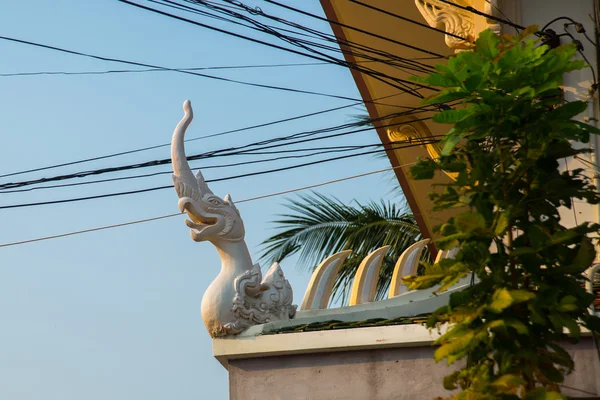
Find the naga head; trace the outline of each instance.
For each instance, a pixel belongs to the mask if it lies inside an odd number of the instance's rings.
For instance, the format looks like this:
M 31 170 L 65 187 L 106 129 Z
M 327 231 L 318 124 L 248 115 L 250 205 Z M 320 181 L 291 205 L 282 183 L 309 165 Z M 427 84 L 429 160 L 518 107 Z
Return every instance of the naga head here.
M 181 212 L 186 212 L 190 220 L 186 220 L 186 225 L 191 228 L 191 236 L 194 241 L 209 241 L 213 242 L 228 241 L 238 241 L 244 239 L 245 231 L 241 217 L 229 194 L 222 199 L 212 193 L 199 170 L 195 177 L 188 164 L 184 146 L 184 137 L 186 130 L 193 118 L 193 113 L 190 100 L 186 100 L 183 105 L 184 115 L 174 131 L 171 147 L 171 159 L 174 172 L 173 177 L 175 189 L 179 197 L 178 205 Z

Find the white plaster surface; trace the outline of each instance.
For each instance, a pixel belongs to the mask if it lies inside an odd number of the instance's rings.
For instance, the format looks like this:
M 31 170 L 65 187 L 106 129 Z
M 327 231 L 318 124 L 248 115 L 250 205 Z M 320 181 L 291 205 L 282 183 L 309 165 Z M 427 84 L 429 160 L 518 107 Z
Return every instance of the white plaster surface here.
M 358 350 L 355 346 L 344 351 L 264 357 L 231 360 L 229 366 L 230 400 L 284 400 L 415 400 L 430 399 L 440 396 L 448 397 L 451 393 L 442 388 L 441 380 L 460 364 L 448 367 L 445 362 L 435 363 L 432 358 L 435 347 L 416 344 L 412 347 L 383 347 Z M 575 397 L 591 397 L 600 393 L 600 364 L 591 340 L 588 336 L 578 344 L 564 344 L 575 361 L 575 371 L 567 377 L 562 388 L 564 394 Z M 357 328 L 356 330 L 366 330 L 372 328 Z M 386 327 L 391 331 L 396 327 Z
M 272 356 L 321 353 L 325 352 L 359 350 L 375 348 L 404 347 L 411 347 L 429 345 L 440 336 L 436 330 L 430 331 L 424 326 L 417 324 L 402 325 L 307 332 L 268 335 L 252 337 L 243 337 L 239 336 L 234 339 L 213 339 L 213 354 L 226 368 L 230 360 L 267 357 Z

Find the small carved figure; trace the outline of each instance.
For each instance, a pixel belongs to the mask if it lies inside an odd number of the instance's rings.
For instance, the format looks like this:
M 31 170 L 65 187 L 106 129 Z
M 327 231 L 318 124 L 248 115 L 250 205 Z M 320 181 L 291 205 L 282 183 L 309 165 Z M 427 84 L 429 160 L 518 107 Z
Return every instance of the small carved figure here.
M 222 199 L 212 193 L 199 170 L 194 177 L 187 161 L 184 146 L 184 135 L 193 117 L 190 100 L 184 102 L 184 116 L 175 129 L 172 140 L 171 155 L 174 173 L 173 178 L 175 189 L 179 197 L 178 205 L 181 212 L 186 212 L 190 220 L 185 221 L 186 225 L 191 228 L 191 237 L 196 242 L 209 241 L 217 248 L 222 262 L 221 271 L 205 292 L 202 300 L 201 314 L 207 330 L 212 337 L 216 337 L 239 333 L 250 326 L 283 319 L 292 318 L 295 314 L 296 306 L 292 305 L 293 291 L 277 262 L 272 266 L 263 280 L 259 264 L 253 264 L 245 241 L 245 231 L 242 219 L 230 196 L 227 195 Z

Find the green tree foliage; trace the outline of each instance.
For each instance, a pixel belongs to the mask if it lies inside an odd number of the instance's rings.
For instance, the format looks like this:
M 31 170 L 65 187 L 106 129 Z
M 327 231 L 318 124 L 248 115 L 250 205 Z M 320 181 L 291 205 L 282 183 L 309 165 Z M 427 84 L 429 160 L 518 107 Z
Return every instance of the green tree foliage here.
M 395 263 L 404 250 L 421 237 L 418 227 L 412 213 L 405 207 L 386 202 L 362 204 L 356 202 L 347 205 L 340 200 L 316 193 L 308 196 L 302 196 L 297 200 L 291 200 L 287 206 L 291 212 L 275 222 L 280 232 L 265 240 L 262 244 L 264 248 L 262 259 L 268 262 L 279 261 L 299 251 L 299 262 L 313 269 L 328 256 L 343 250 L 352 250 L 353 252 L 344 263 L 334 285 L 334 297 L 346 304 L 351 284 L 361 262 L 370 252 L 385 245 L 391 246 L 383 261 L 377 288 L 377 299 L 383 298 L 388 290 Z
M 463 52 L 449 59 L 446 65 L 438 65 L 434 74 L 418 80 L 443 89 L 426 102 L 432 104 L 458 100 L 463 106 L 436 114 L 434 121 L 454 125 L 443 139 L 443 155 L 437 160 L 420 160 L 411 170 L 415 179 L 430 179 L 440 170 L 458 173 L 457 181 L 440 187 L 431 197 L 437 210 L 460 208 L 459 214 L 437 228 L 437 246 L 442 249 L 459 248 L 455 257 L 425 267 L 425 275 L 405 278 L 411 289 L 424 289 L 439 285 L 438 293 L 465 277 L 474 274 L 476 282 L 466 290 L 452 295 L 448 305 L 436 311 L 427 323 L 430 328 L 449 322 L 449 329 L 438 341 L 435 359 L 451 363 L 466 358 L 465 366 L 444 379 L 446 389 L 461 389 L 454 399 L 561 399 L 560 384 L 573 367 L 572 359 L 559 342 L 579 340 L 582 325 L 597 335 L 600 331 L 600 319 L 587 311 L 594 298 L 584 290 L 584 271 L 594 262 L 595 250 L 591 238 L 596 241 L 600 225 L 585 222 L 571 228 L 561 224 L 558 207 L 572 207 L 574 198 L 598 205 L 600 201 L 597 191 L 581 170 L 560 171 L 558 161 L 590 151 L 572 146 L 572 141 L 588 143 L 591 134 L 600 133 L 597 129 L 572 119 L 587 108 L 586 102 L 564 102 L 560 86 L 564 74 L 585 67 L 582 62 L 573 60 L 577 49 L 571 44 L 550 50 L 534 40 L 498 36 L 486 30 L 478 39 L 474 52 Z

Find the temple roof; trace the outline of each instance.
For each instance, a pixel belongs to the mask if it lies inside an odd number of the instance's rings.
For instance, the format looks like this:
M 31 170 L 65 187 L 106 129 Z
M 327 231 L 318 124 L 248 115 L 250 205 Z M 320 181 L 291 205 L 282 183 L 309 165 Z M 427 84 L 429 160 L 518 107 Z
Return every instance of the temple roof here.
M 430 157 L 425 146 L 401 147 L 390 142 L 401 140 L 402 135 L 396 135 L 403 125 L 394 125 L 395 134 L 389 130 L 391 123 L 405 123 L 406 127 L 426 139 L 445 134 L 450 126 L 432 123 L 429 119 L 434 112 L 421 112 L 403 116 L 393 120 L 384 117 L 422 107 L 422 99 L 436 92 L 417 84 L 410 79 L 416 75 L 424 75 L 427 70 L 455 52 L 445 43 L 448 38 L 440 29 L 430 27 L 414 1 L 402 1 L 370 0 L 367 5 L 352 1 L 321 0 L 324 11 L 343 51 L 347 62 L 367 68 L 372 71 L 359 71 L 351 68 L 353 77 L 376 129 L 381 141 L 386 147 L 388 156 L 407 200 L 415 216 L 423 237 L 432 237 L 432 228 L 448 219 L 456 211 L 431 212 L 432 204 L 427 194 L 432 191 L 432 184 L 450 182 L 446 175 L 437 175 L 433 181 L 416 181 L 409 178 L 408 170 L 418 157 Z M 406 67 L 400 68 L 385 62 L 364 60 L 360 53 L 370 53 L 364 48 L 406 59 Z M 450 7 L 450 12 L 456 12 L 461 22 L 461 9 L 439 3 L 445 7 Z M 439 1 L 418 1 L 427 7 Z M 472 13 L 468 13 L 476 24 L 486 23 L 476 19 Z M 473 6 L 480 7 L 479 0 L 472 0 Z M 385 56 L 373 56 L 380 60 Z M 382 78 L 381 75 L 392 78 Z

